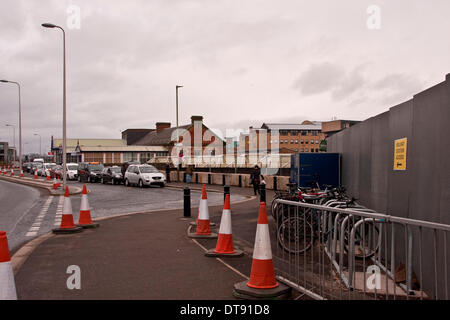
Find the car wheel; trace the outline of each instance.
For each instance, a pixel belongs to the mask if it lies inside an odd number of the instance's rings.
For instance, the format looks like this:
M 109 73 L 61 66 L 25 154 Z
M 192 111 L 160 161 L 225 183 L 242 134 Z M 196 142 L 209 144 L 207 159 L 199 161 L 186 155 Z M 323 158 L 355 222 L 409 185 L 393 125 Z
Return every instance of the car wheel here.
M 87 181 L 89 183 L 91 183 L 91 178 L 92 177 L 88 176 Z
M 142 180 L 139 180 L 138 185 L 141 189 L 142 188 L 144 187 Z
M 100 184 L 105 184 L 105 182 L 103 178 L 103 176 L 100 181 L 102 183 Z
M 81 176 L 78 176 L 78 182 L 81 182 Z
M 124 185 L 127 187 L 131 186 L 130 185 L 128 179 L 125 179 L 125 181 Z
M 116 185 L 116 182 L 114 178 L 113 178 L 111 182 L 112 182 L 112 185 Z

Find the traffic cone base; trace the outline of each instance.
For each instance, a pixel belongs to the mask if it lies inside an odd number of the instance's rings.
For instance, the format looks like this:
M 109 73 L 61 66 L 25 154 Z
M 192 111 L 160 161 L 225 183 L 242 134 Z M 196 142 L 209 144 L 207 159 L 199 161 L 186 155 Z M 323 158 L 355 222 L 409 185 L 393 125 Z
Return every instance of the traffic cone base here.
M 205 256 L 210 257 L 240 257 L 244 255 L 244 253 L 242 250 L 236 249 L 235 249 L 233 253 L 228 253 L 216 252 L 215 249 L 210 249 L 205 252 Z
M 191 221 L 190 224 L 192 226 L 197 226 L 197 222 L 198 220 L 196 221 Z M 211 227 L 216 226 L 216 223 L 210 221 L 210 223 L 209 223 Z
M 240 299 L 253 300 L 285 300 L 290 298 L 291 294 L 291 287 L 281 283 L 275 288 L 265 288 L 267 289 L 252 288 L 247 286 L 247 280 L 234 284 L 233 296 Z

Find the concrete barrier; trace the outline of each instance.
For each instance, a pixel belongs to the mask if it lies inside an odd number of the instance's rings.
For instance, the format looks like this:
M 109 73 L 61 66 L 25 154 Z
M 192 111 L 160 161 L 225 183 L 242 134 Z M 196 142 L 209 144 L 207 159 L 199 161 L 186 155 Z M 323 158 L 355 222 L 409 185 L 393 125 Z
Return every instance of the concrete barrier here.
M 225 184 L 232 186 L 239 186 L 239 176 L 241 177 L 241 181 L 242 187 L 251 187 L 250 180 L 250 174 L 239 174 L 221 173 L 199 172 L 194 172 L 192 179 L 192 183 L 195 183 L 196 175 L 198 175 L 198 183 L 203 184 L 208 184 L 208 175 L 211 175 L 211 185 L 223 185 L 223 176 L 225 176 Z M 289 176 L 277 176 L 277 190 L 288 190 L 287 184 L 289 183 Z M 263 175 L 266 183 L 266 189 L 273 190 L 274 188 L 274 176 L 268 175 Z M 177 171 L 171 171 L 171 182 L 177 182 Z M 183 182 L 184 171 L 180 171 L 179 176 L 179 182 Z M 161 172 L 165 174 L 165 172 Z

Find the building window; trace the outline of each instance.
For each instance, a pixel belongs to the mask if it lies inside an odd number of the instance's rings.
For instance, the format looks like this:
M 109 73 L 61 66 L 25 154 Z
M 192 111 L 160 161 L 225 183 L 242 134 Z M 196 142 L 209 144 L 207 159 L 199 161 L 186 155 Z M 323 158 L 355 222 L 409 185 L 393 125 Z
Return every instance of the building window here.
M 299 149 L 302 151 L 300 152 L 304 152 L 304 149 L 303 148 Z
M 319 152 L 319 149 L 317 148 L 316 147 L 315 152 Z
M 295 143 L 294 142 L 293 138 L 292 140 L 291 138 L 291 144 Z
M 133 161 L 137 161 L 137 153 L 135 152 L 124 152 L 123 155 L 123 162 Z
M 308 140 L 305 140 L 305 144 L 308 144 Z
M 108 164 L 112 164 L 113 162 L 113 153 L 109 152 L 106 152 L 105 155 L 105 163 Z
M 317 140 L 314 142 L 317 144 L 319 144 L 319 141 Z
M 298 144 L 298 140 L 295 140 L 295 144 Z
M 141 152 L 140 155 L 140 162 L 143 163 L 148 163 L 146 162 L 150 160 L 153 159 L 154 155 L 154 153 L 150 152 Z
M 288 135 L 288 131 L 284 130 L 281 130 L 280 133 L 280 135 Z
M 303 130 L 302 129 L 301 134 L 302 136 L 306 136 L 307 135 L 307 131 Z
M 311 144 L 314 144 L 314 140 L 311 140 Z
M 308 152 L 308 149 L 306 148 L 305 147 L 304 152 Z
M 88 153 L 84 153 L 84 161 L 87 162 L 98 162 L 103 163 L 103 152 L 86 152 Z
M 304 144 L 304 140 L 301 140 L 301 144 Z

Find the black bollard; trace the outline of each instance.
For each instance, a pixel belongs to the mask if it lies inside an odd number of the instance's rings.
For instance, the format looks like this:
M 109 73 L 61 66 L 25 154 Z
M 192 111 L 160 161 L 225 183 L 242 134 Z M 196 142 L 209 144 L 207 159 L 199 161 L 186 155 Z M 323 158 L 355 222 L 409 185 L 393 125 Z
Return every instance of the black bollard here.
M 191 217 L 191 202 L 190 193 L 190 189 L 189 187 L 185 187 L 184 190 L 184 217 L 188 217 L 187 218 Z
M 240 187 L 242 187 L 242 176 L 240 175 L 237 177 L 239 178 L 238 185 Z
M 183 173 L 183 182 L 186 183 L 186 173 Z
M 222 178 L 222 184 L 224 187 L 226 183 L 225 182 L 225 176 L 223 173 Z
M 208 173 L 208 183 L 210 186 L 211 182 L 211 175 L 212 174 Z
M 198 173 L 196 173 L 195 176 L 195 181 L 198 185 L 199 182 L 198 181 Z
M 273 179 L 273 190 L 276 191 L 277 191 L 277 176 L 274 176 Z
M 260 202 L 266 202 L 266 191 L 265 184 L 260 184 L 259 188 L 260 190 Z
M 224 185 L 224 202 L 227 194 L 230 195 L 230 186 L 226 185 Z

